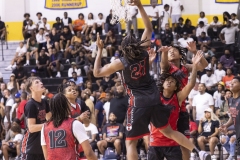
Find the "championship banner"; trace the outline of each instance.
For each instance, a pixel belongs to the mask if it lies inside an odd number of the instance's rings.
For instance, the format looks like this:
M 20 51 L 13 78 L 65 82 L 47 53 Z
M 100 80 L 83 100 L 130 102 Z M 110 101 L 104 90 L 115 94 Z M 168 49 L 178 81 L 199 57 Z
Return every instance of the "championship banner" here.
M 238 3 L 240 1 L 238 0 L 216 0 L 216 3 Z
M 162 5 L 162 0 L 141 0 L 142 4 L 145 6 L 149 6 L 153 4 L 158 5 Z
M 45 0 L 45 8 L 50 9 L 76 9 L 83 8 L 87 7 L 87 0 Z

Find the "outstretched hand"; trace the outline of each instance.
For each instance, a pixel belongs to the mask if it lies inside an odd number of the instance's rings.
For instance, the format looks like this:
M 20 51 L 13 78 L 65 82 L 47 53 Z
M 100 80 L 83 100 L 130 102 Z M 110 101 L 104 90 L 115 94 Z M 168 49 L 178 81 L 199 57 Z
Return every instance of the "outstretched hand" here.
M 97 42 L 96 43 L 99 49 L 103 49 L 104 48 L 104 44 L 102 40 L 101 41 L 100 36 L 98 32 L 97 35 Z
M 196 46 L 196 42 L 194 41 L 190 42 L 187 42 L 188 45 L 187 48 L 189 51 L 195 54 L 196 50 L 197 52 Z
M 152 62 L 154 61 L 156 57 L 156 53 L 152 47 L 148 52 L 149 56 L 149 61 Z
M 193 65 L 197 65 L 200 61 L 203 56 L 203 55 L 202 51 L 198 51 L 197 53 L 192 60 L 193 64 Z
M 164 46 L 162 46 L 158 51 L 158 52 L 162 51 L 160 52 L 168 52 L 171 48 L 172 50 L 172 47 Z
M 128 5 L 135 6 L 139 6 L 141 3 L 141 1 L 139 0 L 128 0 Z

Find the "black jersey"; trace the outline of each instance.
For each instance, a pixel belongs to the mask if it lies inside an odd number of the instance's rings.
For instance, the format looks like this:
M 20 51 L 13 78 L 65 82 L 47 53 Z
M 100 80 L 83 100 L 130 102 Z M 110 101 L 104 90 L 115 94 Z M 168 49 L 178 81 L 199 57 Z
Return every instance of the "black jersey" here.
M 27 130 L 24 136 L 22 143 L 22 149 L 21 149 L 23 154 L 43 154 L 42 148 L 41 145 L 41 131 L 37 132 L 31 133 L 28 128 L 27 121 L 28 118 L 32 118 L 36 119 L 36 124 L 42 124 L 46 122 L 46 113 L 50 112 L 49 111 L 49 106 L 47 102 L 47 101 L 42 99 L 41 103 L 38 102 L 33 99 L 30 99 L 27 103 L 24 109 L 24 113 L 26 122 L 26 126 Z
M 151 106 L 155 105 L 160 104 L 160 96 L 155 82 L 149 73 L 149 57 L 147 51 L 145 51 L 142 59 L 140 60 L 131 60 L 127 61 L 124 57 L 119 58 L 123 64 L 125 68 L 121 73 L 122 73 L 122 81 L 125 88 L 128 96 L 129 98 L 129 106 L 134 107 L 132 106 L 138 107 L 142 107 Z

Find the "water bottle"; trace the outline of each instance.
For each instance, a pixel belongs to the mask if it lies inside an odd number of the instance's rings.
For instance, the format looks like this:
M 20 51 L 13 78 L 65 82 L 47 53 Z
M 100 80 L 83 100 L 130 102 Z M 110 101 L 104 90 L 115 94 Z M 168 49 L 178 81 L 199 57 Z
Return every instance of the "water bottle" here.
M 95 149 L 95 154 L 97 158 L 98 156 L 98 149 Z

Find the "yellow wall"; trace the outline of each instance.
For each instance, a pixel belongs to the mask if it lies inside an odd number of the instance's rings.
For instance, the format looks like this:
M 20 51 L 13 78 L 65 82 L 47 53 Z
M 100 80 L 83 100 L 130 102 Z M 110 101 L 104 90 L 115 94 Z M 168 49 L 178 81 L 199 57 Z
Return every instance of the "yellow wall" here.
M 18 41 L 23 40 L 22 31 L 22 26 L 23 22 L 6 22 L 7 29 L 8 33 L 8 41 Z M 185 21 L 188 17 L 192 22 L 193 27 L 194 26 L 198 25 L 196 24 L 199 17 L 199 15 L 197 14 L 195 15 L 185 15 L 181 16 L 184 18 Z M 144 26 L 143 22 L 141 18 L 138 18 L 138 28 L 143 30 Z M 215 15 L 207 15 L 208 22 L 211 23 L 213 19 L 214 16 L 217 16 Z M 222 22 L 222 15 L 217 15 L 218 17 L 220 22 Z M 49 22 L 52 27 L 53 22 L 55 21 L 50 21 L 52 22 Z M 122 28 L 125 29 L 125 25 L 122 24 Z

